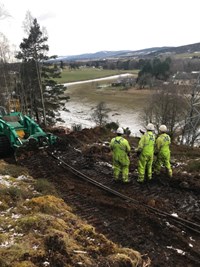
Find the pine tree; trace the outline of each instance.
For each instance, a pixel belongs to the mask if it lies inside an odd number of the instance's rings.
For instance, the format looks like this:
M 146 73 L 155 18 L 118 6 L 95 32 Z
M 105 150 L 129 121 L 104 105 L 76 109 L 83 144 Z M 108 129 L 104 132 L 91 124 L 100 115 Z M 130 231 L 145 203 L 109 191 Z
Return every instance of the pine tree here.
M 56 114 L 63 104 L 60 100 L 60 96 L 63 95 L 65 89 L 64 86 L 57 84 L 54 79 L 60 76 L 59 72 L 48 63 L 48 59 L 57 57 L 56 56 L 50 57 L 46 56 L 49 50 L 49 47 L 47 43 L 48 37 L 44 35 L 40 29 L 40 25 L 38 24 L 37 19 L 34 19 L 32 24 L 30 30 L 28 37 L 23 39 L 23 41 L 20 45 L 21 50 L 15 57 L 22 60 L 20 71 L 20 83 L 18 86 L 19 92 L 20 90 L 21 101 L 24 105 L 24 111 L 32 116 L 36 119 L 38 123 L 43 123 L 46 127 L 47 123 L 51 124 L 56 122 Z

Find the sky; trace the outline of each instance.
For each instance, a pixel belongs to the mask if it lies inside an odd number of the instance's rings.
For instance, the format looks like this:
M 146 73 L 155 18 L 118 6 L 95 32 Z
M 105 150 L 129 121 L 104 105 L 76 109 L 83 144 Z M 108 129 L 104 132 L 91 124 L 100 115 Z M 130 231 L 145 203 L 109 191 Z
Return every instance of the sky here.
M 28 36 L 24 32 L 22 25 L 28 10 L 33 17 L 37 19 L 41 28 L 45 27 L 48 34 L 49 56 L 54 55 L 62 56 L 83 54 L 84 53 L 94 53 L 99 51 L 138 50 L 151 47 L 174 46 L 180 46 L 200 42 L 200 36 L 199 32 L 200 20 L 199 12 L 200 8 L 200 0 L 56 0 L 0 0 L 0 6 L 8 12 L 10 16 L 0 20 L 0 32 L 4 34 L 12 45 L 19 51 L 19 46 L 23 38 Z

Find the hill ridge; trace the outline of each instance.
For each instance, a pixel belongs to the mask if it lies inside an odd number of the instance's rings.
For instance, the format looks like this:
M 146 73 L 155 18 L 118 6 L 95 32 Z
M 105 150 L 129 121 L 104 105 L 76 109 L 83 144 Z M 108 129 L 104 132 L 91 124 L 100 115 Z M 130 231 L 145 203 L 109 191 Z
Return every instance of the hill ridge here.
M 75 55 L 61 56 L 60 56 L 55 60 L 58 61 L 65 61 L 86 60 L 104 60 L 114 58 L 112 59 L 123 58 L 136 57 L 155 56 L 160 54 L 171 53 L 178 53 L 176 54 L 185 53 L 192 53 L 199 52 L 200 50 L 200 41 L 199 43 L 189 44 L 180 46 L 166 47 L 168 46 L 158 47 L 153 47 L 137 50 L 120 50 L 114 51 L 106 50 L 98 51 L 94 53 L 87 53 Z

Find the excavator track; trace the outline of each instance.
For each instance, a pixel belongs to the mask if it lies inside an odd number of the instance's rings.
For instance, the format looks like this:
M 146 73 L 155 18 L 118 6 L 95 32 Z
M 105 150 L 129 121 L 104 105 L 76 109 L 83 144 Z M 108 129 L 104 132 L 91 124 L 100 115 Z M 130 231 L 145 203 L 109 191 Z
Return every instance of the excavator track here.
M 3 135 L 0 135 L 0 157 L 3 157 L 10 156 L 13 151 L 11 147 L 9 139 L 8 140 L 7 136 Z

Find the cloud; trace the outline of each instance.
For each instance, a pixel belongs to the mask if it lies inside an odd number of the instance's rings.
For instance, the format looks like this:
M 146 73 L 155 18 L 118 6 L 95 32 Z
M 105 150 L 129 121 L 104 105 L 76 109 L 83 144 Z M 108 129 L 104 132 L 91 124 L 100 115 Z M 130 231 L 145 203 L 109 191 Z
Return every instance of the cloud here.
M 56 13 L 52 12 L 46 12 L 48 13 L 44 13 L 42 14 L 37 16 L 37 19 L 41 21 L 45 21 L 51 19 L 53 19 L 57 17 Z
M 28 10 L 30 11 L 33 17 L 37 19 L 40 26 L 46 28 L 49 38 L 50 54 L 67 55 L 95 52 L 103 50 L 137 50 L 157 46 L 176 46 L 194 43 L 200 41 L 198 35 L 200 19 L 199 14 L 200 0 L 139 0 L 60 0 L 56 1 L 44 0 L 0 0 L 4 5 L 6 9 L 12 17 L 0 21 L 0 32 L 4 33 L 10 41 L 18 46 L 24 36 L 22 29 L 22 23 Z

